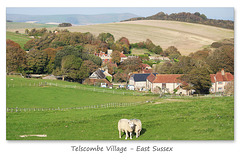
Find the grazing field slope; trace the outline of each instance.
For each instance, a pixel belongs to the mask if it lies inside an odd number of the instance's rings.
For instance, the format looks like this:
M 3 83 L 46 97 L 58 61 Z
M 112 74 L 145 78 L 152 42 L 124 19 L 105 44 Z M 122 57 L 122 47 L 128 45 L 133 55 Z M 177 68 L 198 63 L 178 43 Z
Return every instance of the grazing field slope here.
M 93 87 L 82 85 L 78 83 L 73 83 L 61 81 L 57 81 L 37 79 L 30 79 L 15 77 L 7 77 L 7 89 L 6 94 L 7 100 L 7 108 L 59 108 L 67 108 L 80 107 L 92 105 L 99 105 L 109 103 L 135 102 L 137 102 L 152 99 L 152 96 L 136 96 L 137 93 L 134 93 L 131 91 L 111 89 L 106 89 L 97 87 Z M 49 84 L 55 84 L 53 85 Z
M 234 101 L 233 97 L 225 97 L 208 98 L 167 99 L 159 99 L 158 102 L 145 104 L 137 106 L 110 108 L 87 109 L 58 111 L 46 111 L 24 112 L 7 112 L 7 140 L 125 140 L 125 134 L 122 133 L 123 137 L 119 139 L 117 125 L 119 119 L 126 118 L 131 119 L 136 118 L 142 120 L 142 130 L 139 138 L 133 136 L 133 140 L 234 140 Z M 38 137 L 34 135 L 43 135 L 46 137 Z M 27 136 L 29 137 L 20 137 L 23 135 Z
M 67 28 L 61 28 L 66 29 L 73 32 L 90 32 L 97 36 L 100 33 L 104 32 L 108 32 L 114 35 L 115 39 L 117 40 L 122 37 L 126 37 L 129 39 L 130 43 L 134 43 L 144 41 L 148 39 L 152 40 L 154 44 L 159 45 L 164 49 L 170 46 L 174 46 L 178 48 L 182 55 L 186 55 L 197 50 L 201 49 L 207 45 L 209 45 L 215 41 L 221 40 L 225 38 L 234 38 L 234 30 L 226 29 L 210 26 L 198 24 L 182 22 L 171 21 L 157 20 L 144 20 L 142 21 L 133 21 L 114 23 L 93 25 L 81 26 L 75 26 Z
M 21 46 L 22 50 L 24 48 L 24 44 L 32 38 L 28 38 L 30 37 L 23 34 L 19 34 L 12 32 L 6 32 L 6 39 L 9 39 L 17 43 Z

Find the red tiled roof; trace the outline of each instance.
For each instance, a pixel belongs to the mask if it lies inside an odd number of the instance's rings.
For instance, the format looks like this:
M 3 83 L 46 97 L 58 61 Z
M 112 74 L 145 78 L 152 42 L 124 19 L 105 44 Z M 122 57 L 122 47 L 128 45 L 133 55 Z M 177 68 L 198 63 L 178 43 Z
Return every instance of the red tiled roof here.
M 152 73 L 147 77 L 148 81 L 153 82 L 155 80 L 156 76 L 155 77 Z
M 230 81 L 234 80 L 234 76 L 230 73 L 228 72 L 224 72 L 224 74 L 223 76 L 221 72 L 222 71 L 218 72 L 215 74 L 210 74 L 211 80 L 212 83 L 219 82 Z M 216 80 L 214 78 L 215 76 Z
M 178 79 L 176 79 L 180 77 L 184 74 L 157 74 L 154 80 L 149 76 L 150 81 L 153 83 L 180 83 L 182 82 Z
M 152 73 L 154 71 L 151 69 L 144 69 L 143 68 L 142 73 Z
M 122 53 L 124 52 L 121 52 L 120 55 L 121 59 L 123 57 L 128 57 Z
M 143 68 L 150 67 L 148 64 L 142 64 L 142 66 Z

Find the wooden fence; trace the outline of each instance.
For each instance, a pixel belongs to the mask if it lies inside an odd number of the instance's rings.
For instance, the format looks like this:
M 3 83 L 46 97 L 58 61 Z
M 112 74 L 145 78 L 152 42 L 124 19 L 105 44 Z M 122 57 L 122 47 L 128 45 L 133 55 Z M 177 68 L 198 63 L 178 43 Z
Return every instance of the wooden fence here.
M 139 102 L 123 103 L 110 103 L 97 105 L 93 105 L 78 107 L 61 108 L 60 107 L 56 108 L 17 108 L 19 107 L 13 108 L 7 108 L 6 112 L 24 112 L 41 111 L 58 111 L 75 110 L 87 109 L 104 108 L 109 108 L 113 107 L 114 108 L 121 107 L 134 106 L 146 103 L 146 102 L 150 102 L 148 101 L 144 102 Z
M 80 89 L 81 90 L 92 91 L 102 93 L 106 93 L 122 95 L 129 95 L 138 96 L 151 95 L 155 95 L 152 93 L 146 93 L 133 91 L 127 90 L 123 90 L 125 91 L 117 89 L 96 88 L 93 88 L 95 87 L 90 88 L 74 85 L 65 85 L 57 83 L 41 82 L 37 82 L 35 83 L 27 83 L 11 84 L 7 84 L 7 88 L 24 87 L 24 86 L 33 87 L 53 86 L 57 87 L 68 88 Z

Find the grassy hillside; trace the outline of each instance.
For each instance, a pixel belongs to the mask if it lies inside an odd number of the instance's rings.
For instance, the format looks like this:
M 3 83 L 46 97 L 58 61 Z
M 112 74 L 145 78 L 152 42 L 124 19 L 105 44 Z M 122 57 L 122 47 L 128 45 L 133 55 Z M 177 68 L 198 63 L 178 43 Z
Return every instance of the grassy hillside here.
M 9 39 L 17 43 L 21 46 L 22 50 L 24 48 L 24 44 L 32 38 L 28 38 L 30 37 L 23 34 L 17 34 L 13 32 L 6 32 L 6 39 Z
M 136 102 L 141 101 L 148 100 L 152 98 L 151 96 L 136 96 L 137 94 L 136 92 L 123 90 L 109 89 L 105 89 L 97 87 L 82 85 L 78 83 L 73 83 L 61 81 L 57 81 L 37 79 L 29 79 L 17 77 L 7 77 L 6 83 L 7 87 L 6 95 L 7 97 L 7 108 L 14 108 L 16 107 L 21 108 L 62 108 L 79 107 L 91 105 L 97 105 L 109 103 L 130 102 Z M 53 87 L 50 83 L 55 85 Z
M 207 98 L 158 99 L 151 103 L 146 103 L 141 105 L 124 107 L 114 107 L 83 109 L 53 110 L 45 111 L 7 112 L 6 120 L 7 122 L 7 140 L 123 140 L 125 138 L 119 139 L 118 136 L 117 123 L 120 118 L 137 118 L 141 120 L 143 125 L 141 135 L 138 139 L 134 138 L 132 140 L 234 140 L 234 97 L 209 97 Z M 18 77 L 7 77 L 6 83 L 7 87 L 7 107 L 32 108 L 51 108 L 58 107 L 62 108 L 101 104 L 112 102 L 134 102 L 148 100 L 154 97 L 148 96 L 138 96 L 107 93 L 96 91 L 91 91 L 80 89 L 81 84 L 59 81 L 55 81 L 36 79 L 26 79 Z M 34 136 L 24 137 L 19 137 L 22 135 L 46 135 L 46 137 L 38 137 Z M 44 82 L 58 83 L 58 86 L 47 86 Z M 67 88 L 71 85 L 76 88 Z M 41 84 L 42 81 L 42 87 L 35 84 Z M 62 88 L 60 85 L 66 86 Z M 87 88 L 90 86 L 83 86 Z
M 78 110 L 56 111 L 16 112 L 7 112 L 7 140 L 124 140 L 125 136 L 120 139 L 118 137 L 117 123 L 120 118 L 139 118 L 142 122 L 142 131 L 139 138 L 133 137 L 133 140 L 234 140 L 234 101 L 233 97 L 218 98 L 199 98 L 177 99 L 160 99 L 153 103 L 149 103 L 138 106 L 111 108 L 85 109 Z M 48 135 L 45 137 L 38 137 L 32 136 L 23 138 L 19 135 Z
M 27 27 L 27 29 L 38 28 L 45 28 L 56 27 L 59 25 L 47 24 L 32 23 L 16 22 L 6 22 L 6 30 L 11 30 L 13 32 L 17 31 L 21 29 L 21 31 L 23 30 L 24 32 Z
M 102 24 L 96 25 L 80 26 L 76 26 L 69 28 L 65 28 L 70 31 L 75 32 L 90 32 L 96 35 L 103 32 L 108 32 L 113 34 L 116 40 L 122 37 L 126 37 L 129 39 L 130 43 L 134 43 L 144 41 L 148 39 L 152 40 L 155 45 L 160 45 L 164 49 L 170 46 L 174 46 L 178 48 L 182 55 L 187 55 L 190 53 L 203 48 L 204 46 L 209 45 L 215 41 L 221 40 L 225 38 L 230 38 L 234 37 L 234 31 L 229 29 L 225 29 L 211 26 L 182 22 L 171 21 L 155 20 L 144 20 L 142 21 L 133 21 L 117 23 Z

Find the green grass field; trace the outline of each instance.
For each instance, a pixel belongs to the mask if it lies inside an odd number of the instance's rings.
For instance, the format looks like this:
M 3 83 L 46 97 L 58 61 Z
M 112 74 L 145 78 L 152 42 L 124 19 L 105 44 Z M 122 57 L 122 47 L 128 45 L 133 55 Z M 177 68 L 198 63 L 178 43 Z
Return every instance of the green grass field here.
M 29 79 L 17 77 L 7 77 L 6 83 L 7 87 L 6 95 L 7 97 L 7 107 L 10 108 L 16 108 L 14 107 L 23 108 L 64 108 L 79 107 L 91 105 L 97 105 L 109 103 L 132 102 L 139 102 L 139 97 L 136 92 L 123 90 L 112 89 L 104 89 L 99 87 L 95 87 L 86 85 L 82 85 L 78 83 L 74 83 L 62 81 L 57 81 L 38 79 Z M 151 96 L 141 96 L 140 101 L 144 101 L 154 98 Z M 49 86 L 50 82 L 58 85 L 56 86 Z M 39 86 L 40 82 L 43 84 Z M 45 85 L 47 81 L 48 85 Z M 74 88 L 68 88 L 72 86 Z
M 24 30 L 26 29 L 39 28 L 45 28 L 56 27 L 59 25 L 47 24 L 32 23 L 16 22 L 7 22 L 6 25 L 6 29 L 9 30 L 13 31 L 17 31 L 21 29 L 25 29 Z
M 211 97 L 201 98 L 197 97 L 195 98 L 165 99 L 159 98 L 153 102 L 135 106 L 88 109 L 72 109 L 61 111 L 8 112 L 6 117 L 7 125 L 7 140 L 123 140 L 125 138 L 119 139 L 118 136 L 117 123 L 119 119 L 124 118 L 130 119 L 134 118 L 141 119 L 143 126 L 141 136 L 137 139 L 133 136 L 133 140 L 234 140 L 234 97 Z M 56 87 L 51 87 L 20 86 L 20 84 L 33 82 L 38 83 L 45 80 L 26 79 L 15 77 L 7 77 L 7 86 L 11 82 L 15 81 L 15 87 L 7 87 L 7 108 L 13 106 L 34 108 L 35 107 L 48 107 L 52 106 L 59 107 L 80 106 L 86 104 L 96 104 L 104 102 L 129 102 L 146 100 L 153 97 L 147 96 L 136 96 L 112 94 L 68 88 Z M 38 137 L 34 136 L 24 137 L 19 137 L 22 135 L 45 135 L 48 137 Z M 75 83 L 56 81 L 65 84 L 75 84 Z
M 24 49 L 24 44 L 27 44 L 25 43 L 31 39 L 30 37 L 29 39 L 29 36 L 22 34 L 17 34 L 13 32 L 6 32 L 6 39 L 9 39 L 17 43 L 21 46 L 22 49 Z

